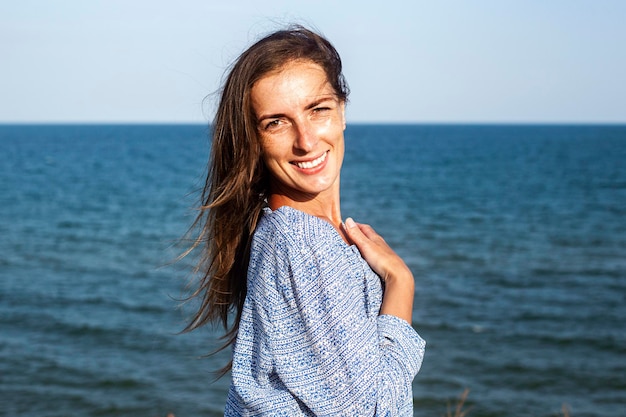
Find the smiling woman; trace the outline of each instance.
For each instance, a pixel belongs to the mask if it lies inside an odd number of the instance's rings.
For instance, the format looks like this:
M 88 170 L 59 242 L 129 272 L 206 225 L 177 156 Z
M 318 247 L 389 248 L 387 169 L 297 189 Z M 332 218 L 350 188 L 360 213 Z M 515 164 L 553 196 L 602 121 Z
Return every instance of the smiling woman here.
M 193 247 L 202 250 L 201 279 L 193 296 L 201 297 L 202 303 L 186 330 L 192 330 L 212 321 L 221 321 L 226 329 L 226 345 L 234 347 L 231 368 L 232 378 L 225 411 L 226 416 L 253 415 L 375 415 L 412 416 L 411 382 L 422 364 L 424 342 L 411 326 L 414 286 L 413 275 L 404 262 L 371 227 L 347 219 L 343 223 L 340 207 L 340 175 L 344 154 L 345 107 L 348 90 L 341 71 L 341 59 L 329 41 L 305 28 L 296 27 L 266 36 L 244 52 L 234 64 L 224 86 L 215 121 L 209 172 L 202 196 L 201 209 L 195 224 L 200 234 Z
M 270 172 L 270 188 L 269 205 L 273 210 L 284 205 L 305 209 L 314 203 L 320 211 L 328 208 L 329 212 L 310 213 L 329 220 L 341 232 L 341 219 L 338 208 L 333 200 L 339 193 L 339 175 L 344 155 L 345 101 L 338 99 L 328 82 L 323 67 L 304 59 L 287 63 L 280 69 L 267 75 L 258 81 L 251 90 L 252 106 L 257 117 L 264 164 Z

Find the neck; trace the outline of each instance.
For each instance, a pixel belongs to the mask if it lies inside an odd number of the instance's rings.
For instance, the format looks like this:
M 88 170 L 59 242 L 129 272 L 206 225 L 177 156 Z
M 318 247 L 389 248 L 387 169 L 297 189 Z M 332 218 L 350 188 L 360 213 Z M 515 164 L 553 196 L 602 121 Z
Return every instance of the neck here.
M 275 210 L 283 206 L 288 206 L 303 212 L 317 217 L 331 224 L 346 243 L 351 244 L 342 226 L 342 220 L 339 201 L 338 197 L 330 201 L 322 201 L 318 198 L 306 201 L 294 200 L 282 194 L 275 193 L 270 195 L 268 201 L 270 209 Z
M 294 199 L 279 193 L 272 193 L 268 200 L 269 206 L 273 211 L 283 206 L 288 206 L 317 217 L 324 219 L 337 228 L 342 222 L 339 198 L 321 198 L 317 196 L 311 199 Z

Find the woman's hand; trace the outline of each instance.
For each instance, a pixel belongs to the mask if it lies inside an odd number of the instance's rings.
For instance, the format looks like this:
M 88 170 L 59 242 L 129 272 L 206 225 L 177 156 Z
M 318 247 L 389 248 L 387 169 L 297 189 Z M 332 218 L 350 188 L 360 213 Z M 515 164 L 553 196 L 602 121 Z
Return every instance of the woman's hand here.
M 399 317 L 411 324 L 414 289 L 414 280 L 411 271 L 401 258 L 392 250 L 382 237 L 375 232 L 369 225 L 359 224 L 348 218 L 345 222 L 344 229 L 348 237 L 357 247 L 374 272 L 378 274 L 385 283 L 385 289 L 380 314 L 387 314 Z

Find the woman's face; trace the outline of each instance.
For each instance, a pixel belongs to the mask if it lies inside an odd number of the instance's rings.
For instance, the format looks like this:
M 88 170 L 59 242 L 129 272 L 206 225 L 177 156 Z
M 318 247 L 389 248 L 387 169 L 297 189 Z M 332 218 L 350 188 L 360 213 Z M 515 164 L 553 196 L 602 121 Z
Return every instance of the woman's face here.
M 303 59 L 289 62 L 278 70 L 267 74 L 256 82 L 251 89 L 251 100 L 256 119 L 264 161 L 271 174 L 271 194 L 280 194 L 294 201 L 307 201 L 320 195 L 339 193 L 339 176 L 344 154 L 343 132 L 345 128 L 345 103 L 337 98 L 321 66 Z

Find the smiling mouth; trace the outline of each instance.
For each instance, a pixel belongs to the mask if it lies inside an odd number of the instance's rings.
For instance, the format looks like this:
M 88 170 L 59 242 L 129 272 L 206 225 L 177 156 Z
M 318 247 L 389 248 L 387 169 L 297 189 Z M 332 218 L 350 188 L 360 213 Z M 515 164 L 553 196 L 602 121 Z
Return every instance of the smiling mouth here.
M 326 158 L 328 154 L 328 152 L 329 151 L 325 152 L 319 157 L 311 161 L 301 162 L 294 162 L 294 163 L 298 168 L 305 169 L 310 169 L 314 168 L 318 166 L 325 161 Z

